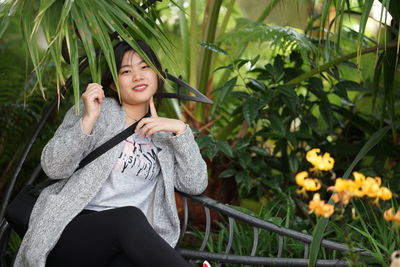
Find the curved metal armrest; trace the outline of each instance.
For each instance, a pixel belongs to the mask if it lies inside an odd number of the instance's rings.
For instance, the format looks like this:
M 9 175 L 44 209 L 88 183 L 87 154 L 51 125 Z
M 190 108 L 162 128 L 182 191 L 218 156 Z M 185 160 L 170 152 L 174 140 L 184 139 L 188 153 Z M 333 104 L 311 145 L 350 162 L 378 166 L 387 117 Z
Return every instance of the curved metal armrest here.
M 229 219 L 237 219 L 254 227 L 254 241 L 252 254 L 255 255 L 255 250 L 257 246 L 258 236 L 258 228 L 267 230 L 267 231 L 275 233 L 279 235 L 279 246 L 281 251 L 283 244 L 283 237 L 289 237 L 295 240 L 301 241 L 306 246 L 304 256 L 308 256 L 308 245 L 313 241 L 313 236 L 277 225 L 252 215 L 243 212 L 229 206 L 230 205 L 220 203 L 215 200 L 204 195 L 190 195 L 182 192 L 178 192 L 182 197 L 189 199 L 202 205 L 206 208 L 214 210 L 224 215 L 228 216 Z M 336 242 L 323 239 L 320 246 L 339 251 L 349 251 L 349 246 Z M 355 248 L 355 251 L 359 252 L 359 256 L 372 257 L 371 253 L 359 248 Z M 187 216 L 185 213 L 185 224 L 186 224 Z M 186 213 L 188 207 L 184 207 Z M 279 258 L 281 253 L 277 253 Z M 209 221 L 209 215 L 207 219 Z M 211 222 L 207 222 L 208 225 Z M 186 231 L 186 225 L 184 226 Z M 209 229 L 205 230 L 209 232 Z

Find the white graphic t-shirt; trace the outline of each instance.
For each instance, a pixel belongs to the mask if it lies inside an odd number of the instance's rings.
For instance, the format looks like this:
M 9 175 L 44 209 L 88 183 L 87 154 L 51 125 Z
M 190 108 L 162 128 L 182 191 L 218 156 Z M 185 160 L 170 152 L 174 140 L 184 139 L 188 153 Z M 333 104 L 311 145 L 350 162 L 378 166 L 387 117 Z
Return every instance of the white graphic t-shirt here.
M 86 209 L 99 211 L 124 206 L 134 206 L 142 210 L 147 217 L 150 202 L 153 198 L 156 182 L 156 178 L 160 170 L 160 167 L 157 158 L 157 147 L 155 147 L 150 138 L 141 136 L 135 133 L 123 141 L 124 147 L 118 158 L 116 163 L 109 177 L 101 189 L 94 198 L 85 208 Z

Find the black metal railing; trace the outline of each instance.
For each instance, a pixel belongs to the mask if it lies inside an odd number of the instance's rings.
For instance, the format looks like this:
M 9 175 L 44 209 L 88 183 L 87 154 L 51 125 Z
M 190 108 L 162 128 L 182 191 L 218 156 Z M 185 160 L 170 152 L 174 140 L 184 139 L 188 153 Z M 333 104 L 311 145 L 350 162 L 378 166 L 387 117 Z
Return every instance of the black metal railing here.
M 225 204 L 216 201 L 204 195 L 195 196 L 179 192 L 183 208 L 183 217 L 180 237 L 179 242 L 181 243 L 187 231 L 188 225 L 188 216 L 189 212 L 188 205 L 188 199 L 203 206 L 205 217 L 205 223 L 204 238 L 200 246 L 197 250 L 190 250 L 183 248 L 177 248 L 183 257 L 190 259 L 214 261 L 221 263 L 230 263 L 254 265 L 285 266 L 308 266 L 308 260 L 309 246 L 313 239 L 311 235 L 280 226 L 257 217 L 240 211 Z M 204 251 L 211 232 L 211 221 L 210 210 L 215 211 L 224 216 L 228 216 L 228 240 L 225 249 L 225 253 L 213 253 Z M 229 254 L 232 247 L 234 236 L 234 225 L 236 220 L 246 224 L 253 228 L 253 242 L 250 254 L 246 256 Z M 276 257 L 260 257 L 256 255 L 259 242 L 259 234 L 261 228 L 267 231 L 278 235 L 278 247 Z M 303 243 L 304 249 L 303 258 L 283 258 L 282 256 L 284 245 L 284 237 L 288 237 Z M 340 252 L 345 252 L 349 250 L 349 246 L 328 240 L 322 240 L 321 247 L 334 250 Z M 315 266 L 349 266 L 348 262 L 344 260 L 334 260 L 318 260 Z M 366 262 L 370 265 L 375 264 L 369 253 L 358 248 L 352 248 L 353 252 L 358 252 L 359 256 L 364 257 Z

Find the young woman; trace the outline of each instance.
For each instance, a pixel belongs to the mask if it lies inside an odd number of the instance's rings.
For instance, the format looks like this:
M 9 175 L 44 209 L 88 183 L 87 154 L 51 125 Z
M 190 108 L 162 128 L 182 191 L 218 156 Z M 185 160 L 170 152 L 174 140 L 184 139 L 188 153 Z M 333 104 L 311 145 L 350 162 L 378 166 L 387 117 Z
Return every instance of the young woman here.
M 55 134 L 42 151 L 41 163 L 44 171 L 50 178 L 60 180 L 43 190 L 33 209 L 28 230 L 23 240 L 15 262 L 16 267 L 27 266 L 31 267 L 128 266 L 191 266 L 173 249 L 178 241 L 180 227 L 174 195 L 174 189 L 190 194 L 201 194 L 207 186 L 207 170 L 190 128 L 181 120 L 158 117 L 153 97 L 158 97 L 163 88 L 163 81 L 151 67 L 124 41 L 115 46 L 114 50 L 118 73 L 118 81 L 121 94 L 120 102 L 109 69 L 103 76 L 102 85 L 94 83 L 89 84 L 82 96 L 83 111 L 78 116 L 74 107 L 70 109 Z M 75 171 L 82 159 L 91 151 L 137 121 L 140 121 L 132 135 L 81 169 Z M 161 65 L 150 47 L 138 39 L 137 44 L 141 47 L 158 71 L 162 73 Z

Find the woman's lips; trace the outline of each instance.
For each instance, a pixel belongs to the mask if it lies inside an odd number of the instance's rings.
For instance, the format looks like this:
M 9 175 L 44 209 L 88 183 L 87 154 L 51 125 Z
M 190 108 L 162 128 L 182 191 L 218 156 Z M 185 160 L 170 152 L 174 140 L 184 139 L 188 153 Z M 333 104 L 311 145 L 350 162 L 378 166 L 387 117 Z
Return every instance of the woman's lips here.
M 139 85 L 133 88 L 134 91 L 139 92 L 144 91 L 147 87 L 148 86 L 144 84 L 140 84 L 142 85 Z

